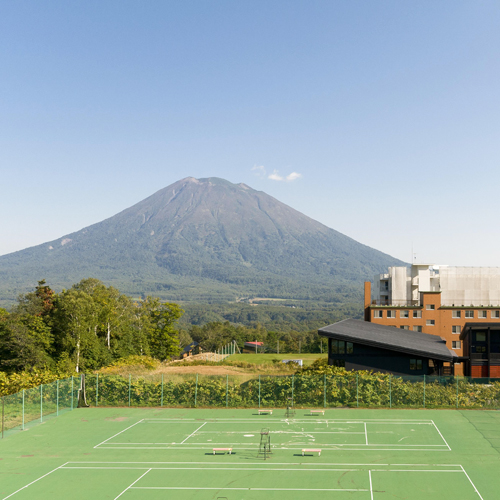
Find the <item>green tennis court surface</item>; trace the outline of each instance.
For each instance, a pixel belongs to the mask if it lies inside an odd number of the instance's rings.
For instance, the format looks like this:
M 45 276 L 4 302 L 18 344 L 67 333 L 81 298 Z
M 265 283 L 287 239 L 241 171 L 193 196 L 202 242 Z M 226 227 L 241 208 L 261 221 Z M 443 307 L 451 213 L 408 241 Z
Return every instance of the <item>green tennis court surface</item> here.
M 294 418 L 285 418 L 285 410 L 274 410 L 273 415 L 258 415 L 256 410 L 229 410 L 94 408 L 76 410 L 0 440 L 0 499 L 147 499 L 270 499 L 277 500 L 351 498 L 356 500 L 423 499 L 430 494 L 440 499 L 491 500 L 500 498 L 500 412 L 491 411 L 407 410 L 326 410 L 324 415 L 310 415 L 309 410 L 296 410 Z M 261 438 L 270 440 L 272 454 L 259 453 Z M 213 448 L 232 448 L 231 454 L 226 451 Z

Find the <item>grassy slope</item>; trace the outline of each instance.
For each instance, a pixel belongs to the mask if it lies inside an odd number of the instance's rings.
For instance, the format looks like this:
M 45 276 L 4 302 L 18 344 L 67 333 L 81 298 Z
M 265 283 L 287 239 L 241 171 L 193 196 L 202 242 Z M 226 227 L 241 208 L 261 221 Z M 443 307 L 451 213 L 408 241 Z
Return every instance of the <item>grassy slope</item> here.
M 257 364 L 272 364 L 274 359 L 284 360 L 287 359 L 302 359 L 305 366 L 311 365 L 318 358 L 327 358 L 327 353 L 322 354 L 316 353 L 303 353 L 301 354 L 295 353 L 277 354 L 269 353 L 264 354 L 236 354 L 229 357 L 228 361 L 236 362 L 241 361 Z

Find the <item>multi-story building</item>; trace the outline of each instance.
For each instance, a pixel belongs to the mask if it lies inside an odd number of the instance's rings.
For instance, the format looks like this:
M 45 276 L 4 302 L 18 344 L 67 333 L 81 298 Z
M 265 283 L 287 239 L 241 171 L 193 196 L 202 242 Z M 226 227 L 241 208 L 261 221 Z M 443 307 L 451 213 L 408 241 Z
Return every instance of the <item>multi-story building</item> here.
M 458 356 L 458 363 L 455 367 L 455 374 L 464 374 L 463 365 L 460 361 L 464 354 L 461 336 L 467 324 L 482 325 L 486 328 L 492 323 L 500 323 L 500 268 L 435 266 L 427 265 L 413 265 L 409 267 L 390 267 L 388 273 L 376 276 L 374 282 L 374 293 L 372 298 L 371 282 L 365 282 L 365 320 L 376 323 L 440 336 L 445 341 L 448 348 L 453 350 Z M 500 367 L 488 365 L 487 374 L 482 370 L 480 376 L 496 377 L 500 372 Z M 470 353 L 466 352 L 463 361 Z M 472 372 L 466 375 L 477 376 Z

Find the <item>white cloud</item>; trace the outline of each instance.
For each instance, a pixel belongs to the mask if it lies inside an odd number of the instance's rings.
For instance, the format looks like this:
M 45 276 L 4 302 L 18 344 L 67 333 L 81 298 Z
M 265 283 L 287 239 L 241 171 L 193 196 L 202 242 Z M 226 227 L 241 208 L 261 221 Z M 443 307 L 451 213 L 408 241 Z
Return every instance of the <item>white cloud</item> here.
M 251 170 L 255 172 L 259 177 L 265 177 L 267 173 L 265 167 L 263 166 L 254 165 Z
M 293 172 L 285 176 L 285 177 L 279 174 L 278 170 L 274 169 L 272 173 L 268 175 L 265 167 L 261 165 L 255 165 L 250 169 L 258 176 L 263 178 L 266 177 L 271 180 L 278 181 L 292 182 L 302 177 L 302 174 L 297 172 Z
M 286 180 L 289 182 L 290 182 L 302 177 L 302 174 L 295 172 L 293 172 L 286 176 Z
M 273 173 L 268 176 L 269 179 L 277 181 L 283 181 L 284 179 L 283 177 L 279 175 L 277 170 L 274 170 Z

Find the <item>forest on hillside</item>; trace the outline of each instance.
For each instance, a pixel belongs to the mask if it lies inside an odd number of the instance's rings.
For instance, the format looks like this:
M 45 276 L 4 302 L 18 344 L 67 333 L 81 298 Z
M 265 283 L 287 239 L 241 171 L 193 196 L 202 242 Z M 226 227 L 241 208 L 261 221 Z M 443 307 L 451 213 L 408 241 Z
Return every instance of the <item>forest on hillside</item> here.
M 188 305 L 186 315 L 179 304 L 164 302 L 151 296 L 135 300 L 111 286 L 107 286 L 97 279 L 88 278 L 57 294 L 45 281 L 40 281 L 33 291 L 20 295 L 15 305 L 8 310 L 0 308 L 0 371 L 7 373 L 33 372 L 44 370 L 63 374 L 94 371 L 130 356 L 147 356 L 162 361 L 176 358 L 184 347 L 193 341 L 198 342 L 204 351 L 214 351 L 235 340 L 241 350 L 245 342 L 257 340 L 264 343 L 268 352 L 273 352 L 279 343 L 281 352 L 321 352 L 320 339 L 317 333 L 317 328 L 341 319 L 350 312 L 355 313 L 356 307 L 331 311 L 326 308 L 318 311 L 289 305 L 276 306 L 240 304 L 216 305 Z

